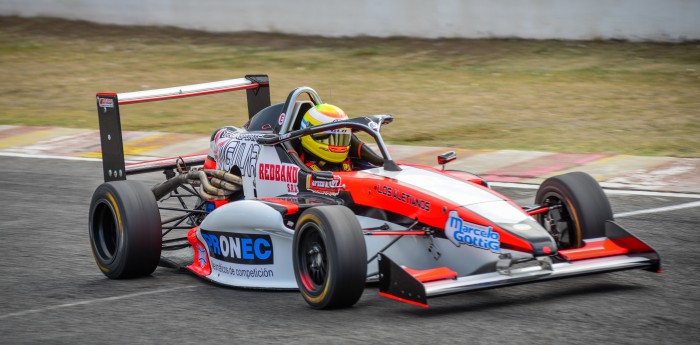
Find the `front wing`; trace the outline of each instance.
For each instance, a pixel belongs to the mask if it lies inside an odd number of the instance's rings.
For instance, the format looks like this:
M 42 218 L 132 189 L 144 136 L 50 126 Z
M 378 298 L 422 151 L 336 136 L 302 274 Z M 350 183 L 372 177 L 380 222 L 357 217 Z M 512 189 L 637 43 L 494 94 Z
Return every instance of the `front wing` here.
M 399 266 L 384 254 L 379 253 L 379 287 L 381 295 L 404 302 L 424 307 L 428 307 L 427 298 L 522 284 L 601 273 L 633 269 L 646 269 L 660 273 L 660 258 L 657 252 L 614 222 L 610 221 L 606 223 L 606 238 L 587 240 L 584 247 L 575 249 L 563 250 L 556 256 L 540 258 L 540 265 L 503 270 L 493 272 L 459 277 L 446 266 L 427 271 L 431 274 Z

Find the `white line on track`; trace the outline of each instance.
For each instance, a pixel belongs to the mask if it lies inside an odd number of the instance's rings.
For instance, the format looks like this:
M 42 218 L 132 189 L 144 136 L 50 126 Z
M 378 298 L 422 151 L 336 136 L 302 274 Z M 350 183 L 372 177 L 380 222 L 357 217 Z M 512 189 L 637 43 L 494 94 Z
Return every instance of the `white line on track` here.
M 629 195 L 648 196 L 671 197 L 685 198 L 700 199 L 700 194 L 681 193 L 671 192 L 661 192 L 653 191 L 633 190 L 608 189 L 604 189 L 605 193 L 611 195 Z M 537 190 L 540 185 L 532 184 L 500 182 L 489 182 L 489 185 L 498 187 L 511 188 L 524 189 Z
M 671 192 L 658 192 L 652 191 L 630 190 L 608 189 L 604 189 L 606 194 L 615 195 L 628 195 L 647 196 L 670 197 L 687 198 L 700 199 L 700 194 L 683 193 Z
M 117 296 L 87 300 L 83 300 L 57 305 L 50 306 L 42 308 L 32 309 L 1 315 L 0 314 L 0 319 L 4 319 L 12 317 L 28 315 L 29 314 L 39 313 L 52 310 L 77 306 L 90 304 L 124 299 L 159 293 L 163 293 L 196 287 L 199 285 L 189 285 L 187 286 L 183 286 L 166 289 L 154 290 L 135 293 Z
M 677 205 L 656 208 L 650 209 L 633 211 L 616 214 L 613 216 L 616 218 L 620 218 L 633 216 L 643 214 L 655 213 L 673 211 L 687 208 L 700 207 L 700 201 L 691 202 Z

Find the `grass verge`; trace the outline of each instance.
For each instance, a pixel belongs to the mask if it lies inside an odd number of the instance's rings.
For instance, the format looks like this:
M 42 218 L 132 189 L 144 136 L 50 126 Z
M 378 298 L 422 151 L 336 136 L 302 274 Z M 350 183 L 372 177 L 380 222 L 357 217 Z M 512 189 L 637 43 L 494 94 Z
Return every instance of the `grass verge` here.
M 651 43 L 500 40 L 442 40 L 354 38 L 345 39 L 258 34 L 216 34 L 167 28 L 106 26 L 72 21 L 0 17 L 0 124 L 98 128 L 93 94 L 97 91 L 125 92 L 227 79 L 255 73 L 270 74 L 273 102 L 281 102 L 294 87 L 306 85 L 317 89 L 325 101 L 338 105 L 352 115 L 387 113 L 395 115 L 395 122 L 383 130 L 386 141 L 403 144 L 450 146 L 481 149 L 507 149 L 700 157 L 700 43 L 670 44 Z M 123 109 L 123 129 L 199 133 L 208 133 L 222 125 L 241 125 L 246 121 L 245 96 L 241 93 L 129 106 Z

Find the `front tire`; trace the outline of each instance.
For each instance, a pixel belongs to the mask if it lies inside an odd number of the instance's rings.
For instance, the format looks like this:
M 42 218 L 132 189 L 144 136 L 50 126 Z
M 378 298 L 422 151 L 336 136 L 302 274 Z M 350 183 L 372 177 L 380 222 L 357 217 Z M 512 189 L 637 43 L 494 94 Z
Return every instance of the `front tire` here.
M 581 172 L 573 172 L 557 176 L 551 177 L 544 181 L 537 192 L 535 200 L 536 204 L 555 208 L 546 213 L 537 216 L 538 221 L 550 232 L 555 239 L 560 249 L 577 248 L 582 247 L 584 239 L 605 237 L 605 222 L 613 219 L 613 213 L 609 201 L 599 184 L 588 174 Z
M 137 277 L 149 275 L 156 269 L 160 259 L 162 230 L 159 210 L 154 196 L 150 189 L 142 183 L 137 181 L 115 181 L 103 183 L 95 191 L 91 201 L 89 219 L 89 233 L 91 248 L 96 262 L 103 274 L 112 279 L 119 279 Z
M 367 261 L 366 245 L 359 222 L 351 210 L 343 206 L 321 206 L 308 209 L 300 216 L 293 241 L 293 261 L 296 280 L 303 297 L 310 306 L 317 309 L 329 309 L 350 307 L 356 303 L 362 295 L 366 283 Z

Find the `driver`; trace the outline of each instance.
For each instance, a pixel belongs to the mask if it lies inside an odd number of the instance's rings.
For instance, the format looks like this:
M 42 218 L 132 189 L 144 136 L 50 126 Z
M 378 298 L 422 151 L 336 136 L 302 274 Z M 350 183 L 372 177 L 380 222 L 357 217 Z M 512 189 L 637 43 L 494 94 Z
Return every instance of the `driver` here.
M 352 134 L 350 128 L 342 128 L 324 132 L 318 133 L 301 137 L 301 141 L 304 151 L 300 157 L 307 167 L 315 171 L 351 171 L 352 167 L 348 156 L 350 143 Z M 302 118 L 301 129 L 310 127 L 349 119 L 344 111 L 336 106 L 326 103 L 317 105 L 306 112 Z

